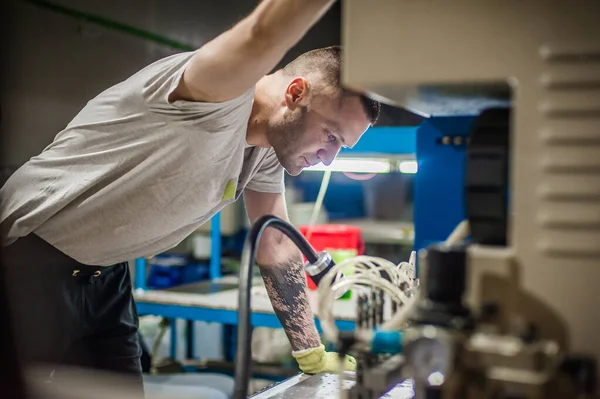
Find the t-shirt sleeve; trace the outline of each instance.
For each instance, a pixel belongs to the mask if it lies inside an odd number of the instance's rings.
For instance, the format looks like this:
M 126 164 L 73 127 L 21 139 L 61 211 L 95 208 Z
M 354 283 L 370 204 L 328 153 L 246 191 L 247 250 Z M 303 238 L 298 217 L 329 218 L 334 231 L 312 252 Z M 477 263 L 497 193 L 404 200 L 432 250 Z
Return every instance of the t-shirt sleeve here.
M 267 154 L 261 163 L 257 172 L 249 182 L 246 187 L 254 191 L 270 193 L 282 193 L 285 191 L 284 178 L 284 170 L 282 166 L 279 162 L 273 149 L 269 149 Z
M 226 101 L 213 103 L 181 100 L 169 101 L 169 96 L 178 86 L 188 66 L 192 60 L 195 52 L 184 52 L 160 60 L 147 67 L 134 76 L 133 79 L 139 78 L 141 83 L 143 100 L 150 111 L 164 114 L 175 113 L 179 115 L 188 113 L 198 115 L 198 112 L 216 117 L 221 113 L 231 112 L 253 99 L 254 87 L 240 96 Z

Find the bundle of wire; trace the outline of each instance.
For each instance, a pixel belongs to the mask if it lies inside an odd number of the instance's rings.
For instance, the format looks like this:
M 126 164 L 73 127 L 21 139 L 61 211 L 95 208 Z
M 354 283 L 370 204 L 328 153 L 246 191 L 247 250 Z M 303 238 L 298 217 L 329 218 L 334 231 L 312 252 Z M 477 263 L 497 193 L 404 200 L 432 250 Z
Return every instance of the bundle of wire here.
M 420 292 L 415 285 L 414 273 L 415 261 L 415 252 L 413 252 L 409 261 L 397 265 L 383 258 L 367 256 L 359 256 L 348 259 L 334 266 L 323 278 L 318 288 L 318 314 L 325 337 L 331 342 L 338 342 L 339 332 L 335 324 L 332 310 L 334 301 L 339 297 L 339 293 L 354 288 L 363 289 L 379 289 L 389 296 L 390 300 L 394 302 L 399 306 L 399 310 L 379 327 L 382 330 L 395 330 L 403 328 L 420 299 Z M 453 245 L 464 239 L 470 234 L 469 223 L 465 220 L 459 223 L 444 243 L 445 246 Z
M 359 256 L 348 259 L 334 266 L 323 278 L 318 288 L 318 314 L 325 337 L 331 342 L 339 343 L 339 331 L 335 324 L 332 310 L 335 299 L 339 297 L 339 293 L 355 287 L 362 289 L 379 289 L 388 295 L 400 308 L 390 319 L 378 327 L 382 330 L 397 330 L 403 328 L 417 306 L 420 302 L 421 293 L 415 283 L 415 273 L 416 253 L 413 251 L 408 262 L 402 262 L 396 266 L 391 262 L 382 258 L 366 256 Z M 465 239 L 470 233 L 470 227 L 468 221 L 464 220 L 458 224 L 443 244 L 448 247 Z M 338 381 L 340 398 L 348 399 L 348 391 L 344 390 L 343 383 L 345 379 L 342 356 L 339 358 Z M 356 330 L 357 335 L 361 335 L 365 332 Z
M 397 265 L 387 260 L 381 258 L 368 256 L 357 256 L 346 260 L 334 266 L 322 280 L 318 288 L 318 314 L 325 337 L 331 342 L 338 342 L 339 331 L 336 326 L 332 312 L 333 304 L 340 292 L 344 292 L 352 288 L 369 289 L 380 289 L 393 301 L 402 306 L 410 302 L 411 298 L 399 287 L 402 285 L 409 289 L 413 288 L 414 281 L 406 271 L 407 267 L 404 263 Z M 381 327 L 392 328 L 398 323 L 391 323 Z M 392 318 L 390 322 L 396 319 Z

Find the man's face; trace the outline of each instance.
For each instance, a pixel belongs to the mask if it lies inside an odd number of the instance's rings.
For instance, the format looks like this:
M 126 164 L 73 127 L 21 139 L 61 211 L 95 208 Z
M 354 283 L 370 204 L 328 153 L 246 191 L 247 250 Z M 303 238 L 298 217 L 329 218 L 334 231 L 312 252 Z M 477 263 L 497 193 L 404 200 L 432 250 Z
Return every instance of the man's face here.
M 314 96 L 309 108 L 302 99 L 302 93 L 306 88 L 294 88 L 292 83 L 288 89 L 286 104 L 278 119 L 271 121 L 267 134 L 269 141 L 275 151 L 279 161 L 289 174 L 294 176 L 299 174 L 304 168 L 321 163 L 328 165 L 332 162 L 342 147 L 353 147 L 370 125 L 369 121 L 358 96 L 348 96 L 341 99 L 328 96 Z

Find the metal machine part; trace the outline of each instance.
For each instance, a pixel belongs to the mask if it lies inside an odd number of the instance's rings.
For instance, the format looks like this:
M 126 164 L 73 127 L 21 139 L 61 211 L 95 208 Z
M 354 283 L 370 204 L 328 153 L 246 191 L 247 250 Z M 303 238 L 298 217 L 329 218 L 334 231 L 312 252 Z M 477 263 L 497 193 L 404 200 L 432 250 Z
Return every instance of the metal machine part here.
M 466 247 L 462 245 L 448 247 L 432 246 L 421 259 L 426 262 L 422 301 L 408 327 L 401 333 L 378 331 L 377 307 L 381 304 L 377 295 L 362 295 L 358 300 L 357 331 L 354 337 L 354 348 L 358 350 L 356 382 L 347 392 L 350 399 L 367 399 L 383 397 L 398 382 L 409 378 L 413 380 L 416 398 L 440 398 L 444 399 L 483 398 L 592 398 L 596 389 L 597 363 L 592 357 L 565 357 L 564 349 L 555 341 L 538 337 L 534 331 L 524 334 L 500 333 L 481 317 L 475 320 L 463 305 L 466 271 Z M 371 346 L 361 345 L 366 339 L 371 339 Z M 443 286 L 443 281 L 454 283 L 453 287 Z M 448 279 L 449 274 L 456 277 L 452 280 Z
M 441 386 L 449 376 L 454 366 L 456 347 L 456 341 L 448 330 L 428 325 L 408 328 L 404 336 L 405 354 L 408 364 L 410 364 L 414 378 L 419 384 L 427 386 Z
M 330 253 L 323 251 L 318 253 L 317 254 L 317 259 L 313 262 L 307 261 L 304 266 L 304 269 L 316 285 L 319 286 L 323 277 L 335 266 L 335 264 Z M 333 296 L 337 299 L 341 298 L 349 289 L 337 289 Z M 340 279 L 333 279 L 332 283 L 338 282 L 343 279 L 343 275 Z
M 356 384 L 354 375 L 349 373 L 344 374 L 341 384 L 338 375 L 334 374 L 323 373 L 311 376 L 299 375 L 272 387 L 265 391 L 252 396 L 252 399 L 278 399 L 282 398 L 305 399 L 330 399 L 339 397 L 339 390 L 340 386 L 344 389 L 349 389 Z M 410 399 L 414 398 L 414 392 L 411 380 L 406 380 L 395 384 L 382 398 L 405 399 Z
M 467 148 L 467 165 L 465 179 L 465 195 L 466 211 L 472 237 L 472 242 L 487 245 L 493 245 L 506 246 L 507 242 L 508 199 L 507 195 L 509 187 L 509 137 L 510 109 L 504 108 L 486 109 L 475 120 L 469 139 L 469 144 Z
M 424 292 L 423 298 L 411 320 L 414 325 L 433 325 L 458 330 L 472 329 L 473 321 L 470 310 L 464 304 L 463 298 L 466 287 L 466 247 L 462 245 L 455 246 L 437 245 L 429 247 L 427 254 L 426 282 L 422 288 Z
M 394 0 L 346 0 L 343 9 L 343 84 L 389 103 L 403 106 L 423 115 L 478 115 L 490 107 L 510 108 L 508 134 L 498 146 L 500 161 L 495 163 L 495 176 L 472 175 L 468 201 L 490 188 L 494 192 L 497 210 L 487 215 L 481 208 L 468 217 L 475 221 L 475 244 L 466 248 L 464 305 L 471 313 L 472 326 L 456 326 L 455 321 L 469 322 L 469 316 L 457 314 L 444 305 L 448 298 L 437 300 L 429 295 L 412 319 L 413 326 L 431 326 L 454 337 L 455 357 L 453 372 L 439 390 L 425 389 L 424 397 L 461 398 L 551 398 L 596 397 L 595 381 L 600 377 L 595 358 L 600 360 L 600 316 L 596 292 L 600 274 L 600 218 L 600 129 L 600 1 L 580 0 L 570 3 L 557 0 L 531 0 L 523 3 L 494 0 L 463 0 L 459 2 Z M 507 201 L 499 200 L 506 171 L 510 184 Z M 423 276 L 424 293 L 431 289 L 429 276 Z M 506 232 L 502 233 L 504 213 L 508 216 Z M 419 264 L 421 275 L 432 265 Z M 485 168 L 485 157 L 478 157 L 480 167 Z M 407 357 L 406 371 L 413 368 Z M 404 343 L 404 352 L 414 350 Z
M 311 263 L 307 261 L 304 267 L 305 271 L 311 276 L 316 285 L 319 285 L 321 278 L 325 276 L 330 269 L 335 265 L 330 254 L 328 252 L 322 251 L 317 254 L 317 260 Z
M 503 269 L 514 265 L 518 270 L 518 289 L 513 310 L 523 319 L 537 325 L 540 336 L 553 339 L 573 351 L 600 357 L 600 340 L 596 339 L 600 326 L 600 315 L 596 295 L 600 272 L 597 266 L 600 250 L 599 196 L 600 188 L 600 139 L 598 127 L 600 112 L 600 3 L 596 0 L 579 0 L 573 3 L 556 0 L 536 0 L 509 3 L 497 0 L 463 0 L 459 2 L 394 0 L 345 0 L 343 8 L 343 84 L 394 104 L 406 106 L 426 115 L 478 115 L 482 110 L 495 106 L 494 101 L 500 99 L 510 106 L 510 204 L 507 246 L 512 255 L 502 261 L 486 248 L 469 248 L 469 285 L 482 291 L 468 294 L 482 302 L 471 304 L 478 309 L 501 289 L 511 289 Z M 481 268 L 501 270 L 489 278 L 478 274 Z M 464 101 L 447 100 L 449 90 Z
M 393 398 L 397 397 L 395 391 L 400 381 L 408 381 L 402 375 L 405 362 L 404 356 L 396 355 L 369 367 L 363 367 L 360 374 L 357 374 L 356 384 L 350 387 L 348 391 L 348 395 L 349 399 L 372 399 L 384 397 L 388 397 Z M 411 392 L 411 396 L 403 396 L 407 398 L 412 398 L 415 394 Z

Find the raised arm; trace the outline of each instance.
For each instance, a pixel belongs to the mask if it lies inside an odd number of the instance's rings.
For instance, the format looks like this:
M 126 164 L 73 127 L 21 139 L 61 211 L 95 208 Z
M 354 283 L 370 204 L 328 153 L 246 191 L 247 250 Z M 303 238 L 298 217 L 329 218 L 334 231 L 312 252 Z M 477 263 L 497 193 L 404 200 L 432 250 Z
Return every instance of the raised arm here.
M 261 77 L 269 73 L 277 64 L 289 49 L 296 44 L 333 4 L 335 0 L 263 0 L 252 13 L 233 27 L 199 49 L 188 66 L 178 87 L 171 95 L 170 101 L 178 100 L 219 102 L 234 98 L 242 94 L 252 87 Z

